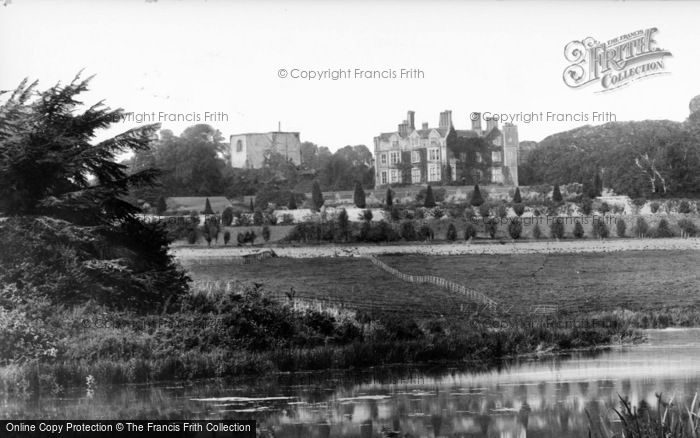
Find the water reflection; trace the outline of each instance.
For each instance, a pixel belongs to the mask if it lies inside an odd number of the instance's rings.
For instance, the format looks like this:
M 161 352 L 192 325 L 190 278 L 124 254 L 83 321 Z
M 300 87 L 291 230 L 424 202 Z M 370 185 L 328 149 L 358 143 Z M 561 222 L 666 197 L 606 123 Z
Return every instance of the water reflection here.
M 573 354 L 563 357 L 511 361 L 498 368 L 476 372 L 456 369 L 428 369 L 384 368 L 357 373 L 284 375 L 264 380 L 232 383 L 212 381 L 153 387 L 135 386 L 97 389 L 93 399 L 87 399 L 83 390 L 77 389 L 63 398 L 45 398 L 30 401 L 2 400 L 0 415 L 5 418 L 218 418 L 256 419 L 264 430 L 273 431 L 276 437 L 370 437 L 393 436 L 432 437 L 587 437 L 588 421 L 585 413 L 608 415 L 611 407 L 618 406 L 617 394 L 627 395 L 635 405 L 644 400 L 655 405 L 655 393 L 662 392 L 689 401 L 700 387 L 700 329 L 680 330 L 649 331 L 649 343 L 639 346 L 620 348 L 596 354 Z

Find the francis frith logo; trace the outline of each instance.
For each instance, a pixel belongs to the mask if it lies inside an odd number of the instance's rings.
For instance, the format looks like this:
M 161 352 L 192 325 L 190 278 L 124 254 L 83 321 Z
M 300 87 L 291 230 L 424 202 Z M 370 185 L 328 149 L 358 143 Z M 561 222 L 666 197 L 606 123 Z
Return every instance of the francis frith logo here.
M 611 91 L 627 85 L 634 81 L 648 77 L 667 73 L 664 58 L 672 56 L 671 52 L 658 47 L 655 38 L 658 28 L 649 28 L 622 35 L 604 42 L 600 42 L 591 37 L 572 41 L 566 45 L 564 52 L 566 60 L 572 63 L 564 70 L 563 79 L 566 85 L 572 88 L 580 88 L 588 85 L 597 84 L 602 88 L 596 92 Z

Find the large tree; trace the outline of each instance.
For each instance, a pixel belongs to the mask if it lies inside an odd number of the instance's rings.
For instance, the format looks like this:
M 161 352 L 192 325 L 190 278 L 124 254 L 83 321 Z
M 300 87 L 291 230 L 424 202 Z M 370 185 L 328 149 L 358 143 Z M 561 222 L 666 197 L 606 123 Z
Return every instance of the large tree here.
M 90 299 L 116 306 L 141 306 L 145 303 L 163 304 L 167 297 L 186 292 L 186 276 L 176 268 L 168 251 L 168 243 L 161 225 L 143 223 L 134 216 L 140 210 L 126 199 L 130 189 L 154 184 L 158 172 L 148 167 L 128 173 L 126 166 L 115 161 L 115 154 L 147 150 L 159 126 L 149 125 L 132 129 L 106 140 L 95 142 L 96 134 L 123 117 L 124 111 L 110 109 L 101 102 L 85 107 L 76 97 L 88 89 L 89 80 L 77 76 L 67 85 L 58 84 L 41 92 L 24 80 L 0 106 L 0 213 L 10 218 L 0 223 L 0 283 L 10 295 L 20 293 L 23 301 L 34 294 L 66 304 Z M 0 299 L 14 301 L 3 291 Z

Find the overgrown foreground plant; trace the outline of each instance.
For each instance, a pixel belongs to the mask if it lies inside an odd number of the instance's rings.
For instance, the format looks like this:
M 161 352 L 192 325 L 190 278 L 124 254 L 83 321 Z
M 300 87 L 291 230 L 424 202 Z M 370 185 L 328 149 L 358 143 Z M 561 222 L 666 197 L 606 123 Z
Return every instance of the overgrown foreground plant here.
M 674 402 L 673 398 L 667 402 L 664 401 L 661 394 L 656 394 L 657 400 L 657 408 L 653 409 L 648 403 L 642 401 L 638 408 L 632 406 L 628 400 L 619 396 L 621 403 L 620 409 L 613 409 L 621 424 L 619 433 L 613 433 L 606 424 L 605 418 L 592 418 L 590 413 L 586 411 L 589 418 L 589 437 L 594 438 L 697 438 L 700 434 L 700 407 L 698 407 L 698 398 L 697 393 L 689 407 L 683 406 Z

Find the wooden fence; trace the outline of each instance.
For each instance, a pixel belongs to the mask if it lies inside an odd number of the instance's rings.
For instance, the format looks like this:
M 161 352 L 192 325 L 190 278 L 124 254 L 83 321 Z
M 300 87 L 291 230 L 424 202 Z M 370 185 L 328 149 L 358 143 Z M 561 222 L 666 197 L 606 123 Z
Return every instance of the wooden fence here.
M 480 292 L 468 288 L 462 285 L 437 276 L 422 275 L 412 275 L 403 273 L 370 255 L 371 262 L 386 272 L 404 281 L 419 284 L 432 284 L 448 290 L 451 292 L 460 294 L 475 302 L 486 306 L 493 311 L 497 309 L 498 303 Z

